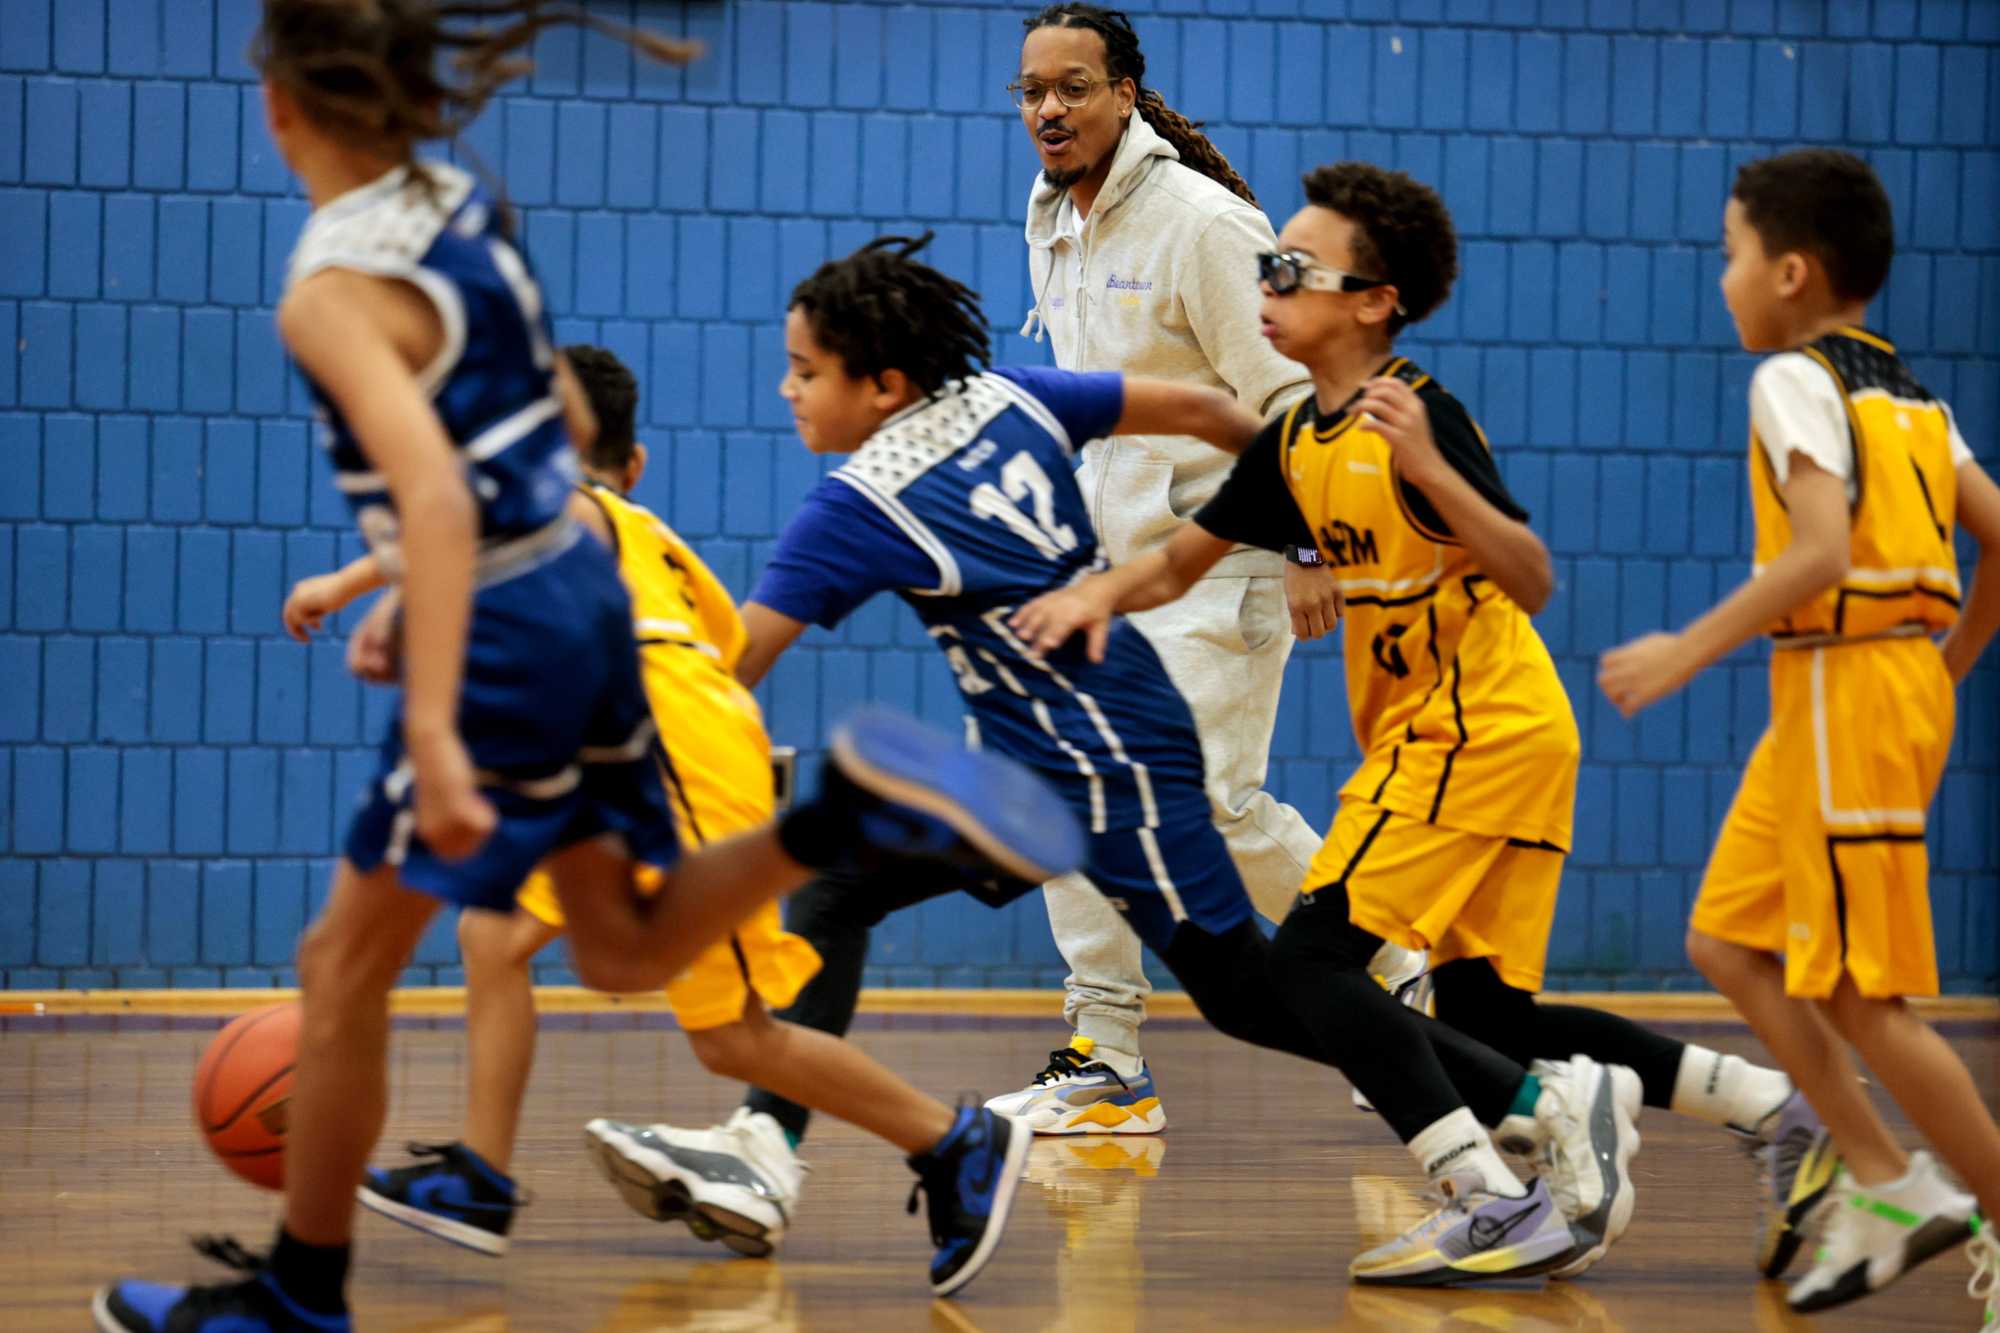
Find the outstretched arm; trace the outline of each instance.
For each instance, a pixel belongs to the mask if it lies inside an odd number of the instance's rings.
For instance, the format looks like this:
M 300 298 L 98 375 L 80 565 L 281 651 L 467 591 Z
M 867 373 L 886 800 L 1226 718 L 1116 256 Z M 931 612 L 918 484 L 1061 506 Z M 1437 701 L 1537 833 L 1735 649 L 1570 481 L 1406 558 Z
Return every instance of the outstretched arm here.
M 1143 377 L 1125 377 L 1123 409 L 1113 432 L 1120 435 L 1192 435 L 1232 454 L 1239 454 L 1255 439 L 1263 423 L 1227 393 L 1219 389 Z
M 1792 541 L 1778 557 L 1680 633 L 1653 633 L 1609 651 L 1601 658 L 1598 682 L 1611 702 L 1627 717 L 1674 692 L 1705 667 L 1723 657 L 1840 580 L 1847 572 L 1850 554 L 1850 527 L 1844 479 L 1821 468 L 1802 452 L 1792 452 L 1783 492 L 1792 526 Z
M 361 596 L 381 588 L 389 581 L 376 556 L 371 552 L 358 558 L 338 570 L 301 579 L 291 590 L 280 614 L 287 633 L 296 640 L 304 643 L 329 615 L 336 614 Z
M 1041 595 L 1015 612 L 1008 623 L 1037 656 L 1056 650 L 1080 630 L 1087 634 L 1087 652 L 1091 662 L 1103 661 L 1112 617 L 1118 614 L 1149 609 L 1175 601 L 1234 546 L 1192 522 L 1183 524 L 1165 545 L 1129 563 L 1085 578 L 1067 587 Z

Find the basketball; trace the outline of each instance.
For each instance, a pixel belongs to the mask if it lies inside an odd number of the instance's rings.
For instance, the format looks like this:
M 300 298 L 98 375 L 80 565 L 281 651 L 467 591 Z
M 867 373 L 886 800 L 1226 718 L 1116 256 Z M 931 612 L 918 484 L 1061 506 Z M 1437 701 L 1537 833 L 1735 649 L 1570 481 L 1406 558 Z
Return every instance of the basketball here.
M 210 1149 L 233 1173 L 251 1184 L 274 1190 L 283 1189 L 285 1132 L 292 1093 L 302 1011 L 296 1002 L 282 1002 L 248 1012 L 230 1021 L 215 1037 L 198 1063 L 194 1085 L 194 1106 L 197 1123 Z

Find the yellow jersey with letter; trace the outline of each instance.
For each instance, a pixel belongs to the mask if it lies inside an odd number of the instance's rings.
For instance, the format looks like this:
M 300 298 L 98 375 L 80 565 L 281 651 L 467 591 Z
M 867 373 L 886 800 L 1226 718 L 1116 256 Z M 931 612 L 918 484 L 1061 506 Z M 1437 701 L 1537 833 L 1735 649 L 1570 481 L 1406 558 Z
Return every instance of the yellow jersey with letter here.
M 1970 455 L 1956 431 L 1948 408 L 1917 381 L 1887 340 L 1853 326 L 1821 337 L 1794 352 L 1778 354 L 1760 366 L 1752 394 L 1751 493 L 1756 532 L 1755 561 L 1759 569 L 1776 559 L 1793 538 L 1782 490 L 1790 452 L 1796 449 L 1847 480 L 1850 503 L 1850 568 L 1840 582 L 1770 627 L 1777 640 L 1867 637 L 1907 626 L 1926 633 L 1946 629 L 1956 620 L 1961 590 L 1952 539 L 1956 499 L 1956 467 Z M 1841 456 L 1822 461 L 1820 453 L 1845 441 Z
M 1280 512 L 1292 509 L 1342 588 L 1346 606 L 1342 632 L 1349 706 L 1363 761 L 1340 795 L 1443 828 L 1569 850 L 1580 740 L 1566 691 L 1529 617 L 1487 578 L 1422 492 L 1399 475 L 1391 445 L 1348 406 L 1325 414 L 1310 397 L 1273 422 L 1239 460 L 1224 491 L 1196 520 L 1214 535 L 1273 548 L 1285 539 Z M 1510 517 L 1527 518 L 1501 481 L 1482 433 L 1460 404 L 1419 367 L 1398 356 L 1380 372 L 1408 382 L 1425 405 L 1439 450 L 1481 495 Z

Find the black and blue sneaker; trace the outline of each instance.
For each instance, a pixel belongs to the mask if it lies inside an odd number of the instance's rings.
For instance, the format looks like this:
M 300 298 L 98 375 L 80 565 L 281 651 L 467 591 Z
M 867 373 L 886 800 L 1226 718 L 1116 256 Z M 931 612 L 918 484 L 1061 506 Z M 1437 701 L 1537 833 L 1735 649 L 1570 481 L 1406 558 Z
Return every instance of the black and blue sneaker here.
M 909 1196 L 908 1211 L 915 1213 L 919 1191 L 927 1197 L 931 1237 L 937 1249 L 928 1271 L 935 1296 L 952 1295 L 971 1281 L 989 1261 L 1002 1238 L 1033 1136 L 1019 1124 L 982 1106 L 960 1105 L 951 1130 L 929 1152 L 906 1159 L 919 1178 Z
M 827 868 L 872 870 L 910 861 L 951 865 L 987 873 L 994 869 L 1039 884 L 1075 869 L 1084 862 L 1088 847 L 1080 824 L 1058 795 L 1024 766 L 992 753 L 970 750 L 948 735 L 895 710 L 867 706 L 848 716 L 834 731 L 818 798 L 786 817 L 840 828 L 849 845 L 839 850 L 844 864 Z
M 374 1212 L 454 1244 L 496 1257 L 505 1253 L 514 1212 L 528 1200 L 514 1183 L 461 1143 L 437 1144 L 408 1143 L 410 1155 L 425 1160 L 389 1171 L 369 1169 L 358 1191 L 359 1202 Z
M 92 1314 L 99 1333 L 351 1333 L 352 1324 L 346 1311 L 319 1313 L 305 1308 L 281 1289 L 261 1257 L 247 1252 L 228 1237 L 206 1237 L 195 1240 L 195 1247 L 205 1255 L 250 1276 L 234 1283 L 183 1287 L 127 1279 L 99 1290 L 92 1300 Z

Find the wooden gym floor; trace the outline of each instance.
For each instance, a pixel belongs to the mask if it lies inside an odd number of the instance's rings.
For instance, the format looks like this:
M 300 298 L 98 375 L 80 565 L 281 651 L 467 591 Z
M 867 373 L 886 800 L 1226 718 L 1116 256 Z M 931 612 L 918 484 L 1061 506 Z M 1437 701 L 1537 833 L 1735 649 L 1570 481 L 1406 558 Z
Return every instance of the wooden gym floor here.
M 592 1115 L 702 1125 L 726 1115 L 738 1092 L 701 1071 L 669 1023 L 654 1014 L 551 1015 L 546 1021 L 516 1168 L 536 1202 L 517 1217 L 514 1248 L 503 1261 L 467 1253 L 363 1213 L 354 1294 L 362 1328 L 465 1333 L 541 1330 L 1088 1330 L 1092 1333 L 1179 1329 L 1584 1330 L 1972 1329 L 1965 1258 L 1951 1254 L 1849 1311 L 1808 1321 L 1788 1315 L 1779 1288 L 1750 1278 L 1752 1168 L 1720 1132 L 1649 1110 L 1636 1169 L 1640 1210 L 1625 1240 L 1586 1281 L 1504 1292 L 1396 1293 L 1350 1287 L 1343 1268 L 1358 1246 L 1414 1216 L 1413 1167 L 1376 1120 L 1351 1109 L 1345 1084 L 1305 1064 L 1239 1046 L 1185 1020 L 1157 1019 L 1148 1036 L 1172 1127 L 1158 1139 L 1041 1140 L 1001 1253 L 958 1302 L 932 1302 L 925 1285 L 926 1228 L 902 1210 L 912 1177 L 890 1149 L 830 1121 L 814 1127 L 803 1210 L 777 1262 L 740 1260 L 628 1213 L 579 1151 L 579 1126 Z M 215 1019 L 59 1016 L 0 1018 L 0 1330 L 84 1329 L 92 1286 L 121 1274 L 171 1281 L 219 1272 L 185 1246 L 191 1231 L 229 1231 L 261 1247 L 274 1224 L 276 1200 L 237 1182 L 206 1156 L 190 1121 L 190 1073 Z M 877 1056 L 940 1095 L 1014 1087 L 1039 1068 L 1061 1026 L 1022 1018 L 864 1017 L 857 1036 Z M 463 1070 L 461 1026 L 451 1019 L 403 1019 L 392 1050 L 392 1116 L 377 1162 L 395 1162 L 403 1140 L 453 1138 Z M 1990 1099 L 2000 1092 L 2000 1025 L 1983 1020 L 1946 1025 Z M 1735 1027 L 1682 1027 L 1706 1043 L 1749 1053 L 1755 1048 Z

